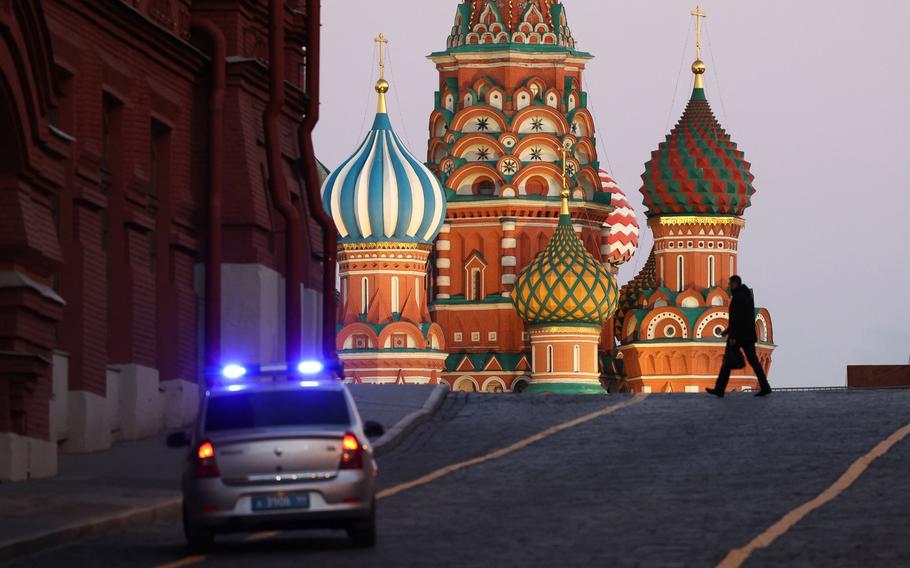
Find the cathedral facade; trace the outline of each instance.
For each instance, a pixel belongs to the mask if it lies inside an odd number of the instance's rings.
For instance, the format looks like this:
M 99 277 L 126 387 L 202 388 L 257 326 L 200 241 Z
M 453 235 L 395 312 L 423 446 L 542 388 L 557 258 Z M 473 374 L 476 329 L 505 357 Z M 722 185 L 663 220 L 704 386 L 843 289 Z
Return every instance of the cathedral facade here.
M 417 163 L 393 133 L 385 108 L 386 80 L 377 84 L 379 106 L 374 127 L 358 150 L 329 177 L 323 189 L 323 203 L 339 229 L 340 280 L 337 345 L 347 380 L 352 382 L 444 384 L 459 391 L 602 392 L 608 390 L 648 390 L 676 370 L 683 383 L 670 391 L 706 386 L 695 380 L 699 364 L 717 370 L 715 353 L 723 351 L 723 342 L 712 335 L 729 300 L 723 283 L 735 269 L 736 237 L 743 224 L 741 216 L 752 190 L 748 167 L 728 137 L 721 140 L 717 154 L 691 157 L 677 147 L 690 143 L 687 117 L 674 132 L 684 137 L 676 146 L 668 137 L 669 158 L 656 152 L 643 177 L 649 224 L 658 243 L 642 274 L 619 291 L 615 278 L 618 266 L 632 258 L 638 245 L 639 223 L 623 192 L 598 161 L 595 126 L 583 85 L 584 68 L 593 55 L 577 50 L 563 3 L 556 0 L 466 0 L 459 2 L 446 49 L 429 55 L 439 74 L 425 163 Z M 713 119 L 701 89 L 690 115 L 699 136 L 726 136 Z M 717 207 L 678 207 L 678 195 L 693 195 L 692 202 L 707 203 L 706 190 Z M 679 251 L 685 253 L 689 268 L 684 277 L 674 272 Z M 681 249 L 673 242 L 679 231 L 703 236 L 685 239 Z M 671 342 L 663 331 L 674 321 L 681 327 Z M 647 335 L 654 316 L 660 329 L 661 338 Z M 677 318 L 650 312 L 666 306 Z M 759 318 L 770 334 L 770 318 L 762 311 Z M 664 284 L 681 277 L 675 293 Z M 743 375 L 733 386 L 745 386 L 749 379 Z

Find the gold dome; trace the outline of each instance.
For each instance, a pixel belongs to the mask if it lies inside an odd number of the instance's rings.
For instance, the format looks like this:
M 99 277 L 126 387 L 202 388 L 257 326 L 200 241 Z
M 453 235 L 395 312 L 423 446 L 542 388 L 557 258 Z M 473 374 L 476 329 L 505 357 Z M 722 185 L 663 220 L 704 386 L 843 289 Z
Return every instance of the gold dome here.
M 699 75 L 704 74 L 706 70 L 706 65 L 702 60 L 698 59 L 692 64 L 691 70 L 694 74 Z
M 521 318 L 532 325 L 555 324 L 569 324 L 602 325 L 615 313 L 618 302 L 618 289 L 616 281 L 609 271 L 588 252 L 574 230 L 570 215 L 564 213 L 550 242 L 517 277 L 512 295 L 513 302 Z

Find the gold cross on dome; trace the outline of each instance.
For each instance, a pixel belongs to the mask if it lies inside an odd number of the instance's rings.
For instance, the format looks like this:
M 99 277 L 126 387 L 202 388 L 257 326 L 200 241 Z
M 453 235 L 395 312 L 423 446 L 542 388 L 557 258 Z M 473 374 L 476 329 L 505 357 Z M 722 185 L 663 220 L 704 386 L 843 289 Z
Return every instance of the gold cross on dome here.
M 567 163 L 569 150 L 571 149 L 571 142 L 567 140 L 561 145 L 562 165 L 562 190 L 560 195 L 561 197 L 561 214 L 569 215 L 568 200 L 571 194 L 567 176 Z
M 702 20 L 708 16 L 700 7 L 700 5 L 697 5 L 696 9 L 689 14 L 696 18 L 696 58 L 700 60 L 701 58 L 701 45 L 700 41 L 701 35 Z
M 379 58 L 380 80 L 384 79 L 384 51 L 385 45 L 389 44 L 389 41 L 381 32 L 378 37 L 373 40 L 379 45 Z

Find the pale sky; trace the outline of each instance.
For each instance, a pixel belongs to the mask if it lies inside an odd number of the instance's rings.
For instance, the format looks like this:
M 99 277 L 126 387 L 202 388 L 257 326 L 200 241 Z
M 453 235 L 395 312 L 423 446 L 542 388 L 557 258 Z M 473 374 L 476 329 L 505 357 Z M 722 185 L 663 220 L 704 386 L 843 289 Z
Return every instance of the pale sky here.
M 702 0 L 707 16 L 703 58 L 707 64 L 706 90 L 715 114 L 751 163 L 757 190 L 740 243 L 739 271 L 761 305 L 770 309 L 777 345 L 769 380 L 776 386 L 845 385 L 847 364 L 907 364 L 910 354 L 910 180 L 904 169 L 910 164 L 910 44 L 905 37 L 910 5 L 906 0 L 871 0 L 859 3 L 842 0 Z M 623 188 L 644 224 L 640 176 L 650 155 L 678 119 L 691 92 L 690 64 L 694 57 L 693 0 L 563 0 L 579 49 L 593 53 L 584 79 L 590 107 L 597 123 L 599 159 Z M 387 77 L 392 84 L 389 102 L 392 124 L 414 154 L 425 159 L 429 118 L 439 77 L 426 54 L 444 49 L 454 18 L 457 0 L 323 0 L 322 116 L 316 131 L 317 154 L 331 170 L 354 151 L 370 125 L 376 106 L 372 87 L 377 75 L 373 38 L 381 31 L 391 39 Z M 651 244 L 650 231 L 645 228 L 639 254 L 620 272 L 620 285 L 631 278 L 646 259 Z

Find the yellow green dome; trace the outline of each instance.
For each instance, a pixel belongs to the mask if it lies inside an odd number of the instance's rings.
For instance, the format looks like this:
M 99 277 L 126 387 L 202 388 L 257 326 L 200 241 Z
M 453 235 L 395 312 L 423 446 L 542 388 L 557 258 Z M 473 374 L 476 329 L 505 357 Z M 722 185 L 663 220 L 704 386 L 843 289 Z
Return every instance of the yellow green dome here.
M 579 324 L 602 325 L 615 313 L 618 303 L 618 287 L 615 279 L 604 266 L 588 252 L 574 230 L 570 214 L 562 213 L 555 234 L 549 243 L 517 277 L 512 295 L 513 302 L 521 318 L 532 325 L 553 324 Z

